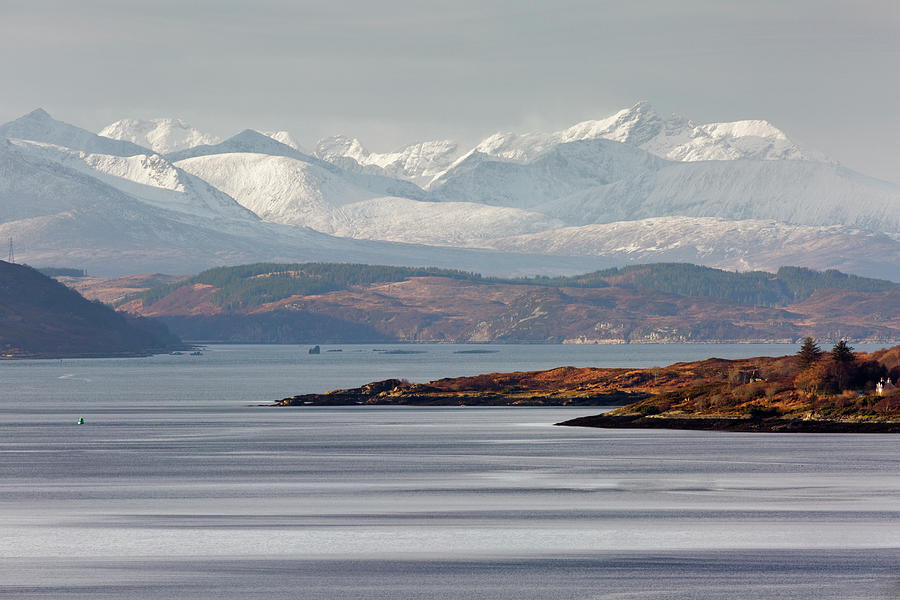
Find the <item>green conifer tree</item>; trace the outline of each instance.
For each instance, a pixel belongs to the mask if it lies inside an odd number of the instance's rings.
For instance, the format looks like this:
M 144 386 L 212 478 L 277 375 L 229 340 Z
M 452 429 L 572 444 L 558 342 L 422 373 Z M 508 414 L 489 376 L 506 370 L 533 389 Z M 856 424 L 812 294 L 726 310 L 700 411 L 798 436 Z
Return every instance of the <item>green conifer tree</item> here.
M 802 343 L 801 347 L 797 354 L 799 361 L 799 366 L 802 370 L 808 368 L 819 360 L 823 353 L 822 351 L 813 338 L 807 336 Z
M 834 346 L 831 352 L 832 359 L 835 363 L 844 364 L 852 362 L 856 359 L 853 354 L 853 348 L 850 346 L 842 339 Z
M 853 354 L 853 349 L 842 338 L 833 348 L 831 352 L 832 359 L 835 365 L 837 373 L 838 391 L 843 390 L 850 377 L 853 364 L 855 357 Z

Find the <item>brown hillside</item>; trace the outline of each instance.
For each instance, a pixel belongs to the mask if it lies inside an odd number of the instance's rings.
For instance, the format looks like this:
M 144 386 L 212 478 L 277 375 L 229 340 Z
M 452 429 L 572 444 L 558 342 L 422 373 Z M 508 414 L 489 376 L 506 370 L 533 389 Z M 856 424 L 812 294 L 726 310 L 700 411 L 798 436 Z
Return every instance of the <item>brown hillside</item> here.
M 354 342 L 360 330 L 371 340 L 418 342 L 601 343 L 727 342 L 731 341 L 792 342 L 808 335 L 818 339 L 893 342 L 900 339 L 900 289 L 887 292 L 860 292 L 845 290 L 820 290 L 804 301 L 782 308 L 754 306 L 711 297 L 679 295 L 629 286 L 642 272 L 636 269 L 617 278 L 627 287 L 554 287 L 435 276 L 413 276 L 401 281 L 352 286 L 334 291 L 291 296 L 241 309 L 224 307 L 212 285 L 197 283 L 180 287 L 146 307 L 139 299 L 122 305 L 119 309 L 139 315 L 161 317 L 188 339 L 258 342 L 262 331 L 267 342 Z M 253 326 L 241 325 L 239 320 L 252 316 Z M 319 325 L 311 328 L 311 318 Z
M 153 274 L 142 274 L 111 278 L 101 277 L 81 277 L 59 276 L 54 278 L 67 286 L 78 291 L 81 295 L 90 300 L 98 300 L 107 304 L 114 304 L 130 295 L 145 291 L 153 287 L 170 284 L 186 278 L 186 276 L 177 276 L 155 273 Z

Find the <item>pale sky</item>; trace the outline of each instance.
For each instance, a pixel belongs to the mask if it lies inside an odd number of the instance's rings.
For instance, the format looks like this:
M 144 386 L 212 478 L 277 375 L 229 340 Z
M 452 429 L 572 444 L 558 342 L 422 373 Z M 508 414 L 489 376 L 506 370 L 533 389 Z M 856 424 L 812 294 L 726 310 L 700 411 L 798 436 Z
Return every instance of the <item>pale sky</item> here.
M 445 137 L 469 144 L 497 130 L 554 130 L 582 120 L 604 117 L 639 100 L 649 101 L 661 114 L 677 113 L 698 122 L 767 119 L 805 147 L 820 151 L 862 173 L 900 183 L 900 0 L 559 0 L 548 2 L 469 0 L 426 2 L 409 0 L 306 2 L 275 0 L 248 1 L 0 0 L 0 123 L 42 106 L 57 118 L 95 131 L 118 118 L 180 117 L 200 129 L 225 137 L 246 128 L 289 130 L 307 149 L 325 135 L 355 135 L 372 151 L 386 151 L 411 142 Z

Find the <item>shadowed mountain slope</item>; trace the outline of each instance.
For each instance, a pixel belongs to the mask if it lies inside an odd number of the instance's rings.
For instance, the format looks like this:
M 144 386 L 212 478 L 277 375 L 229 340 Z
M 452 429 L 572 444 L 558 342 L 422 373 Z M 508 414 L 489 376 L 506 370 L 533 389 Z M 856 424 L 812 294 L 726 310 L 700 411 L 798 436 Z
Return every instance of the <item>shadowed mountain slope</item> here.
M 117 312 L 98 302 L 91 302 L 69 288 L 29 267 L 0 261 L 0 355 L 4 358 L 125 355 L 159 352 L 180 345 L 180 341 L 161 324 L 153 320 L 137 318 Z

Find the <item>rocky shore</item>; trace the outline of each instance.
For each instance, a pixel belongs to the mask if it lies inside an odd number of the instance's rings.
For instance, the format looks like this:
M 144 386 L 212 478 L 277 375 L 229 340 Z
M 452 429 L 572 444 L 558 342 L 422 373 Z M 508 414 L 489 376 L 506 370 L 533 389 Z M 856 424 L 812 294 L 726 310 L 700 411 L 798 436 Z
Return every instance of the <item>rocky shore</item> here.
M 615 390 L 593 392 L 586 390 L 577 391 L 562 389 L 550 390 L 530 387 L 526 385 L 515 387 L 506 382 L 502 389 L 495 385 L 488 384 L 482 379 L 480 383 L 463 383 L 459 381 L 473 378 L 443 379 L 425 384 L 413 384 L 396 378 L 367 384 L 358 388 L 336 390 L 323 394 L 310 394 L 294 396 L 277 401 L 276 406 L 394 405 L 441 406 L 622 406 L 646 397 L 645 393 Z

